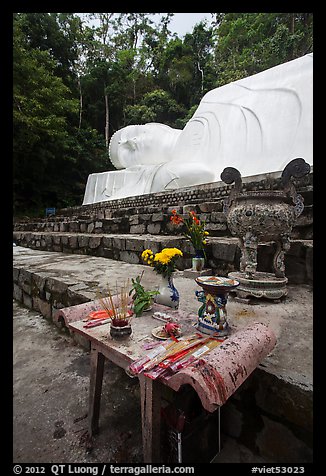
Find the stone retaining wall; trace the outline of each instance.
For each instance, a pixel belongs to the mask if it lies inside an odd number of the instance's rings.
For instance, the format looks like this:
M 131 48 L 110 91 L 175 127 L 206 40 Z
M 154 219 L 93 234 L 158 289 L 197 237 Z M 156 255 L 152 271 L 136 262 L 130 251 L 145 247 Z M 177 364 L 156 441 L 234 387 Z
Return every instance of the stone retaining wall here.
M 180 235 L 181 228 L 173 225 L 170 220 L 172 210 L 176 209 L 178 213 L 186 216 L 189 211 L 195 211 L 198 215 L 199 219 L 205 222 L 205 229 L 209 232 L 210 236 L 221 236 L 230 237 L 231 235 L 227 225 L 226 217 L 222 210 L 222 201 L 215 202 L 205 202 L 198 204 L 192 204 L 183 206 L 154 208 L 142 209 L 135 210 L 133 209 L 121 209 L 117 211 L 103 210 L 96 217 L 60 216 L 37 221 L 19 222 L 15 223 L 14 228 L 15 231 L 59 232 L 78 233 L 89 233 L 94 234 L 101 233 L 110 234 L 114 233 L 135 234 L 170 235 Z M 290 236 L 294 239 L 312 239 L 313 231 L 312 205 L 306 205 L 303 212 L 298 218 Z
M 128 208 L 135 208 L 136 210 L 144 207 L 149 208 L 163 205 L 167 207 L 183 206 L 189 204 L 193 204 L 213 201 L 222 200 L 228 196 L 233 186 L 221 182 L 216 182 L 188 187 L 171 191 L 167 191 L 151 194 L 114 200 L 76 207 L 72 207 L 59 210 L 58 214 L 66 216 L 86 214 L 90 215 L 94 214 L 98 216 L 105 211 L 113 211 Z M 281 189 L 281 172 L 275 172 L 242 178 L 243 190 Z M 305 192 L 312 192 L 313 180 L 312 167 L 310 174 L 300 179 L 293 180 L 298 193 Z
M 91 300 L 83 294 L 79 293 L 78 285 L 74 284 L 70 285 L 54 278 L 43 275 L 40 273 L 34 273 L 27 270 L 14 267 L 13 272 L 13 298 L 25 305 L 27 307 L 41 313 L 46 318 L 51 320 L 57 310 L 62 308 L 84 303 Z
M 166 247 L 178 247 L 184 254 L 183 259 L 178 262 L 178 269 L 183 270 L 191 267 L 193 252 L 192 245 L 185 238 L 177 236 L 123 235 L 83 234 L 56 233 L 14 232 L 14 240 L 17 245 L 39 250 L 83 254 L 103 257 L 135 264 L 141 264 L 141 254 L 143 250 L 149 248 L 155 253 Z M 292 240 L 290 249 L 285 256 L 286 275 L 290 283 L 301 284 L 313 284 L 313 251 L 312 240 Z M 207 247 L 207 267 L 212 269 L 214 274 L 224 276 L 231 272 L 239 269 L 240 251 L 237 238 L 211 238 Z M 275 243 L 259 244 L 258 251 L 258 271 L 272 272 L 272 261 L 276 248 Z
M 226 218 L 223 212 L 223 201 L 230 192 L 231 187 L 219 182 L 194 187 L 184 188 L 177 191 L 163 192 L 82 206 L 62 209 L 57 212 L 57 216 L 40 219 L 18 220 L 14 222 L 14 231 L 62 232 L 75 233 L 102 233 L 109 234 L 113 233 L 167 235 L 180 235 L 180 228 L 172 225 L 170 221 L 172 209 L 176 209 L 178 213 L 187 215 L 188 211 L 195 210 L 200 219 L 206 223 L 206 228 L 211 236 L 231 236 L 226 223 Z M 305 208 L 303 212 L 298 218 L 291 234 L 291 239 L 313 239 L 313 215 L 312 182 L 313 176 L 311 172 L 309 175 L 295 182 L 298 192 L 303 196 Z M 244 190 L 276 189 L 281 187 L 277 173 L 245 178 Z

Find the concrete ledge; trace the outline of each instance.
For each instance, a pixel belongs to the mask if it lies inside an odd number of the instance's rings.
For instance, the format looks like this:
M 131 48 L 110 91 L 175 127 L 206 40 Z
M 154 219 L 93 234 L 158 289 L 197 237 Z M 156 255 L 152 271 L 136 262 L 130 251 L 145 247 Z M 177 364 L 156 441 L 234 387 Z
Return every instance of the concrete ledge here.
M 191 244 L 184 237 L 172 235 L 130 234 L 105 234 L 54 232 L 31 232 L 16 231 L 13 236 L 16 244 L 38 250 L 72 253 L 104 257 L 121 261 L 132 264 L 141 264 L 141 254 L 144 249 L 150 248 L 155 253 L 166 247 L 177 247 L 182 250 L 184 256 L 177 264 L 179 271 L 191 268 L 192 264 L 193 250 Z M 212 269 L 214 274 L 225 276 L 229 273 L 239 269 L 240 255 L 241 254 L 237 238 L 229 237 L 210 237 L 207 247 L 207 267 Z M 313 240 L 292 240 L 290 249 L 285 255 L 286 274 L 290 283 L 298 284 L 303 283 L 311 284 L 313 279 Z M 266 243 L 258 245 L 258 271 L 273 272 L 272 262 L 276 247 L 275 243 Z

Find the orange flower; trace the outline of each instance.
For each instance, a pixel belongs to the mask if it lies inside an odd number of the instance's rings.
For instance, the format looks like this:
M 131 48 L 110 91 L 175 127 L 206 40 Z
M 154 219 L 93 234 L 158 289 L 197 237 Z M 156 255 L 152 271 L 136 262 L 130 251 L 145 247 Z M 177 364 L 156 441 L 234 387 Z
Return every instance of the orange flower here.
M 175 209 L 172 210 L 172 216 L 171 214 L 170 221 L 175 225 L 179 225 L 179 224 L 183 223 L 183 221 L 182 217 L 178 215 Z
M 185 227 L 185 229 L 183 233 L 185 237 L 191 241 L 195 250 L 204 250 L 207 243 L 206 239 L 205 239 L 208 234 L 205 230 L 205 222 L 201 222 L 198 218 L 195 211 L 188 211 L 188 218 L 184 218 L 177 214 L 176 210 L 174 209 L 170 218 L 171 222 L 175 225 L 178 225 L 182 223 Z

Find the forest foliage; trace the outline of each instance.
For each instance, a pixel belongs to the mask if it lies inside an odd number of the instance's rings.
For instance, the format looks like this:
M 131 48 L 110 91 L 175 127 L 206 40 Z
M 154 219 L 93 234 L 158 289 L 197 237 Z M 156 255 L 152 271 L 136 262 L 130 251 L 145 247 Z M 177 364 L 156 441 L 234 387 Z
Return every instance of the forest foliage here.
M 173 13 L 160 14 L 159 22 L 154 23 L 151 13 L 14 13 L 13 18 L 13 121 L 14 215 L 44 215 L 45 206 L 60 208 L 81 204 L 88 174 L 115 169 L 108 157 L 107 146 L 113 133 L 126 125 L 159 122 L 181 129 L 193 114 L 203 96 L 207 91 L 309 53 L 313 51 L 313 13 L 211 13 L 212 23 L 202 22 L 195 25 L 192 32 L 181 38 L 170 32 L 169 26 Z

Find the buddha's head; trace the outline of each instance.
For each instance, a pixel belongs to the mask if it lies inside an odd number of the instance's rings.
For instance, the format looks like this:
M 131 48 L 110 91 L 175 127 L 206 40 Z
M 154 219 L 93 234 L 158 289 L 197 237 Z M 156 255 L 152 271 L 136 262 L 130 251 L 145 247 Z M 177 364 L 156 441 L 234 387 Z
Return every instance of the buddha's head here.
M 129 125 L 117 131 L 111 138 L 109 148 L 109 156 L 112 163 L 117 169 L 121 169 L 139 165 L 150 165 L 168 162 L 172 159 L 173 149 L 176 141 L 181 131 L 159 123 L 148 123 L 144 125 Z

